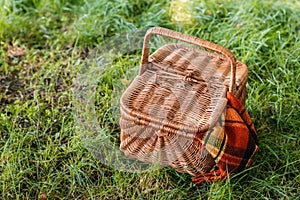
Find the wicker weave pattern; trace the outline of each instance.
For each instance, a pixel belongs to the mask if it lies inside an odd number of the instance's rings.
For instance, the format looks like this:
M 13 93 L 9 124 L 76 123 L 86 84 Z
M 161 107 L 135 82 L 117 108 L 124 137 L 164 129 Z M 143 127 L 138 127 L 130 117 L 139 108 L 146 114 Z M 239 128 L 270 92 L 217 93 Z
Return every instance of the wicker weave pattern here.
M 215 164 L 223 147 L 222 142 L 225 136 L 224 131 L 224 113 L 227 101 L 226 96 L 227 90 L 231 90 L 243 103 L 246 95 L 245 87 L 247 80 L 247 67 L 242 63 L 236 60 L 229 50 L 212 43 L 157 27 L 150 30 L 145 37 L 140 73 L 124 93 L 121 98 L 121 117 L 120 121 L 121 131 L 121 143 L 120 148 L 126 156 L 144 161 L 172 167 L 181 172 L 187 172 L 193 175 L 210 171 Z M 221 54 L 213 53 L 181 45 L 172 44 L 164 45 L 148 57 L 148 43 L 151 34 L 157 34 L 181 40 L 207 48 Z
M 120 125 L 124 127 L 122 131 L 121 140 L 122 140 L 121 149 L 124 151 L 125 155 L 131 158 L 137 158 L 142 161 L 155 163 L 164 166 L 169 166 L 174 168 L 180 172 L 187 172 L 193 176 L 197 174 L 210 171 L 215 164 L 215 159 L 211 153 L 214 152 L 216 157 L 222 150 L 218 150 L 222 147 L 221 139 L 225 136 L 221 122 L 216 123 L 216 125 L 211 131 L 206 133 L 203 138 L 199 133 L 194 139 L 187 138 L 177 134 L 168 132 L 160 132 L 163 136 L 159 135 L 156 130 L 148 126 L 138 125 L 134 122 L 123 117 L 120 121 Z M 222 132 L 222 137 L 217 140 L 214 134 L 219 134 L 220 128 Z M 203 143 L 205 138 L 207 149 L 203 147 Z M 135 134 L 132 134 L 133 130 Z
M 172 65 L 172 69 L 163 63 L 158 66 L 154 61 L 150 69 L 140 76 L 138 76 L 122 97 L 121 101 L 122 110 L 126 113 L 132 113 L 133 117 L 141 118 L 143 125 L 150 125 L 146 122 L 153 121 L 153 126 L 162 124 L 167 126 L 161 128 L 172 128 L 178 130 L 194 133 L 190 136 L 193 138 L 195 133 L 207 131 L 211 125 L 214 125 L 226 103 L 225 94 L 226 88 L 217 77 L 211 76 L 212 72 L 205 68 L 212 69 L 212 62 L 207 62 L 206 66 L 201 61 L 202 66 L 197 67 L 194 71 L 192 66 L 189 64 L 184 65 L 180 63 L 180 69 L 177 68 L 177 64 Z M 194 57 L 195 60 L 205 59 L 208 57 Z M 202 70 L 204 72 L 209 71 L 209 73 L 204 73 L 203 77 L 199 75 Z M 186 54 L 180 56 L 182 61 Z

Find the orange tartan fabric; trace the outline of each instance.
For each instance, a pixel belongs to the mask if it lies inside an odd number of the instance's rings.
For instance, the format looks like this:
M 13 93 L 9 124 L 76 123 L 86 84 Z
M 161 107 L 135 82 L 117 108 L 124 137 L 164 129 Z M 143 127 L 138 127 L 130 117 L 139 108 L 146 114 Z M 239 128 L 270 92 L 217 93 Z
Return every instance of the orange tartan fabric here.
M 211 181 L 222 180 L 226 179 L 227 173 L 233 172 L 233 173 L 241 171 L 250 165 L 253 155 L 257 152 L 258 148 L 258 141 L 256 131 L 249 115 L 242 103 L 231 93 L 227 92 L 227 100 L 228 98 L 227 107 L 225 121 L 225 129 L 224 146 L 220 149 L 222 149 L 215 161 L 216 161 L 216 170 L 203 174 L 198 174 L 194 177 L 192 181 L 197 184 L 207 181 Z

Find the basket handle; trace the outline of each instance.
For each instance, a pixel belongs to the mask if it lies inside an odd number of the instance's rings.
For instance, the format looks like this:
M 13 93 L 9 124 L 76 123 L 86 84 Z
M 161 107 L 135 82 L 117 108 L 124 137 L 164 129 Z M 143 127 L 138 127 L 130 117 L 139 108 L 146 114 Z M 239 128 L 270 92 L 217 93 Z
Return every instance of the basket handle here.
M 208 41 L 203 40 L 196 37 L 180 33 L 175 31 L 160 27 L 154 27 L 150 29 L 149 29 L 146 34 L 144 40 L 143 47 L 142 56 L 139 74 L 141 75 L 141 74 L 145 72 L 148 64 L 149 50 L 149 44 L 150 36 L 154 34 L 155 34 L 167 37 L 174 39 L 180 40 L 184 42 L 196 45 L 216 52 L 223 55 L 224 56 L 229 59 L 230 63 L 231 70 L 230 75 L 230 79 L 229 92 L 230 92 L 234 93 L 236 88 L 236 60 L 234 56 L 231 51 L 226 48 Z

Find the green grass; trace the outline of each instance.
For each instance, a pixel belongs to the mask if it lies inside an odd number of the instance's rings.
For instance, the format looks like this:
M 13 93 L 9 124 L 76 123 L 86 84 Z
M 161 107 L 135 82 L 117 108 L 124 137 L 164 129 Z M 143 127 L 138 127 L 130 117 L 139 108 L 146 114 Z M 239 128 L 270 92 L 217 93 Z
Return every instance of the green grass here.
M 149 1 L 129 0 L 102 1 L 56 0 L 1 0 L 0 5 L 0 171 L 0 199 L 42 199 L 44 193 L 49 199 L 300 199 L 300 153 L 299 148 L 300 140 L 300 5 L 298 1 L 289 0 L 281 1 L 260 1 L 256 0 L 242 1 L 187 1 L 183 4 L 178 2 L 153 0 Z M 190 175 L 180 174 L 169 168 L 165 168 L 136 173 L 124 172 L 113 167 L 102 164 L 100 160 L 93 156 L 89 147 L 78 132 L 78 116 L 74 110 L 74 80 L 87 69 L 104 65 L 99 58 L 105 56 L 107 67 L 103 70 L 98 71 L 95 100 L 96 114 L 100 128 L 110 135 L 108 142 L 119 145 L 119 130 L 116 114 L 117 102 L 120 94 L 132 79 L 137 70 L 141 53 L 140 40 L 129 47 L 125 45 L 131 41 L 129 36 L 139 39 L 148 27 L 162 26 L 193 35 L 222 45 L 230 49 L 236 56 L 249 67 L 248 95 L 246 106 L 256 126 L 260 143 L 258 152 L 254 159 L 252 167 L 226 181 L 199 185 L 192 184 Z M 183 6 L 180 16 L 176 16 L 176 6 Z

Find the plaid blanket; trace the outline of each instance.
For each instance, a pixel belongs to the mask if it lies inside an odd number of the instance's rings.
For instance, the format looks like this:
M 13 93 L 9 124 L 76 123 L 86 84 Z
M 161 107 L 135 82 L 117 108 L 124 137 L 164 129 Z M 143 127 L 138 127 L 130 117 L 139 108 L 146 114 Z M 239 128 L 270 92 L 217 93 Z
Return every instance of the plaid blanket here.
M 219 128 L 222 126 L 217 127 L 204 138 L 203 137 L 204 145 L 210 154 L 214 157 L 216 164 L 216 168 L 209 172 L 204 174 L 198 174 L 194 177 L 192 181 L 197 184 L 207 181 L 225 180 L 228 173 L 235 173 L 241 171 L 250 165 L 253 155 L 257 152 L 258 148 L 258 141 L 256 131 L 249 115 L 242 103 L 231 93 L 227 92 L 227 100 L 228 98 L 225 120 L 225 128 L 223 129 Z M 222 132 L 220 135 L 220 130 Z

